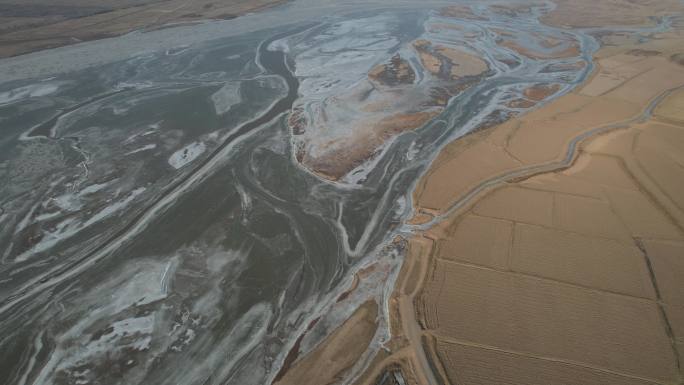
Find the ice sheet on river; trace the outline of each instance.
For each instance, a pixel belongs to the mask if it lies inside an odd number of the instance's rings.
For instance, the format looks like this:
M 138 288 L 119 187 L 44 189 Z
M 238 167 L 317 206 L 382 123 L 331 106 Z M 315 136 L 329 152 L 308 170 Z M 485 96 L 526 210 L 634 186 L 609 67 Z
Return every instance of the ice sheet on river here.
M 0 383 L 215 384 L 266 384 L 272 381 L 293 349 L 302 357 L 364 301 L 386 302 L 403 255 L 402 242 L 395 239 L 411 209 L 411 188 L 442 146 L 452 139 L 562 94 L 591 70 L 587 58 L 593 46 L 588 38 L 537 24 L 538 9 L 516 16 L 498 15 L 480 6 L 478 20 L 444 15 L 439 2 L 405 2 L 389 11 L 370 2 L 346 4 L 337 2 L 301 8 L 296 4 L 268 13 L 245 34 L 238 34 L 224 23 L 201 25 L 172 44 L 165 40 L 184 33 L 174 29 L 101 41 L 102 47 L 123 47 L 119 57 L 110 52 L 87 62 L 98 66 L 57 74 L 53 80 L 30 79 L 8 72 L 11 81 L 0 84 L 2 129 L 0 136 L 0 313 Z M 535 47 L 502 46 L 499 39 L 505 32 L 541 36 L 577 43 L 583 54 L 559 59 L 529 54 Z M 388 337 L 387 316 L 383 311 L 370 349 L 344 377 L 349 381 Z M 63 58 L 63 52 L 92 52 L 89 44 L 34 56 Z M 31 58 L 0 63 L 0 68 L 13 68 Z M 219 37 L 221 29 L 233 31 L 220 39 L 201 41 L 200 36 Z M 354 275 L 365 278 L 348 294 Z M 23 73 L 46 74 L 40 65 Z M 539 84 L 554 85 L 540 94 Z M 255 18 L 235 19 L 236 26 Z

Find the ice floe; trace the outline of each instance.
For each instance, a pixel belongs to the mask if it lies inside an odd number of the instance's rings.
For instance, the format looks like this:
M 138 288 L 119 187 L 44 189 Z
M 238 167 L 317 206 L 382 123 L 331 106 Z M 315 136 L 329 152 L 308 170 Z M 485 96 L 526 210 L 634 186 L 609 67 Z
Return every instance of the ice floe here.
M 214 105 L 214 108 L 217 114 L 220 115 L 224 114 L 229 111 L 232 106 L 240 102 L 241 98 L 239 92 L 239 82 L 228 82 L 211 96 L 211 99 Z
M 153 143 L 154 144 L 149 144 L 136 149 L 128 152 L 123 155 L 129 155 L 145 151 L 154 149 L 158 146 L 157 145 Z
M 39 83 L 37 84 L 33 84 L 17 88 L 4 92 L 0 92 L 0 105 L 12 103 L 21 100 L 29 98 L 46 96 L 55 93 L 59 88 L 59 83 L 46 83 L 48 84 Z
M 206 149 L 206 145 L 202 142 L 194 142 L 190 144 L 175 152 L 169 157 L 168 162 L 174 169 L 179 169 L 192 162 L 203 153 Z

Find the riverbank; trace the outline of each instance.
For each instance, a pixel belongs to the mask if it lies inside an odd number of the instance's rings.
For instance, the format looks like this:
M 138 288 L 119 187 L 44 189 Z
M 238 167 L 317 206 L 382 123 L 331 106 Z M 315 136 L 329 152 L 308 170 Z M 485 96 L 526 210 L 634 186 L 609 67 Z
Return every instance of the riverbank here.
M 0 58 L 15 56 L 37 51 L 89 41 L 119 36 L 138 30 L 150 30 L 201 22 L 208 20 L 221 20 L 232 19 L 245 14 L 259 11 L 285 3 L 285 0 L 267 0 L 233 1 L 223 4 L 207 0 L 194 1 L 190 2 L 183 0 L 160 1 L 156 0 L 139 0 L 119 1 L 101 0 L 94 2 L 84 2 L 80 0 L 69 0 L 61 1 L 55 6 L 32 1 L 15 4 L 10 0 L 0 1 L 0 7 L 3 11 L 1 18 L 3 25 L 0 29 Z

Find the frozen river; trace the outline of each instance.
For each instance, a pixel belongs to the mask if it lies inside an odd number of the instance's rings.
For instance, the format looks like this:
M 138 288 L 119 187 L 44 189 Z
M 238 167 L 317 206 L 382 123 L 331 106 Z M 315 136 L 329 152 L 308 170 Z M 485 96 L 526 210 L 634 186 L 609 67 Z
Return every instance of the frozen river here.
M 594 39 L 576 32 L 560 31 L 536 21 L 545 8 L 531 8 L 509 15 L 484 6 L 471 7 L 472 14 L 462 18 L 438 11 L 450 2 L 296 2 L 262 13 L 233 20 L 140 33 L 0 61 L 0 384 L 268 384 L 276 377 L 293 345 L 301 357 L 369 298 L 384 305 L 401 262 L 404 244 L 394 238 L 406 230 L 402 223 L 412 214 L 411 192 L 420 176 L 445 143 L 564 94 L 584 79 L 591 69 L 590 54 L 597 48 Z M 407 102 L 392 106 L 410 112 L 428 108 L 435 116 L 419 128 L 384 135 L 372 155 L 354 164 L 354 170 L 335 181 L 302 164 L 296 153 L 299 145 L 326 146 L 316 140 L 347 141 L 346 132 L 337 128 L 349 116 L 330 106 L 348 91 L 364 85 L 371 69 L 396 55 L 402 55 L 414 75 L 409 84 L 389 85 L 375 99 L 366 96 L 344 104 L 373 118 L 388 109 L 369 109 L 367 100 L 381 100 L 381 96 L 410 92 Z M 431 56 L 420 56 L 415 41 L 428 41 L 437 53 L 462 50 L 486 63 L 486 72 L 461 78 L 445 75 L 445 62 L 432 71 L 425 63 Z M 347 374 L 349 381 L 362 369 L 387 338 L 387 315 L 382 311 L 377 332 L 364 357 Z M 294 105 L 308 118 L 307 132 L 300 139 L 287 118 Z M 539 100 L 520 102 L 524 90 L 540 84 L 554 89 Z M 355 272 L 373 266 L 352 292 L 342 295 L 350 286 Z M 438 93 L 446 101 L 425 107 Z

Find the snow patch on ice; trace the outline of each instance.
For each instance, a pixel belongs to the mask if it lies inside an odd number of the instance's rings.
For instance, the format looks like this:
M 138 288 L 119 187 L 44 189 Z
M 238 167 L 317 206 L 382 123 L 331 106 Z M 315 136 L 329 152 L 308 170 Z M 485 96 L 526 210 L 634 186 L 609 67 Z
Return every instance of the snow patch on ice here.
M 229 111 L 232 106 L 239 103 L 241 99 L 239 92 L 239 83 L 233 82 L 228 82 L 220 89 L 211 96 L 211 99 L 214 105 L 214 108 L 217 114 L 220 115 L 224 114 Z
M 414 140 L 409 147 L 406 155 L 406 159 L 409 160 L 413 160 L 415 157 L 419 152 L 419 148 L 417 148 L 416 143 Z
M 0 105 L 12 103 L 21 100 L 36 97 L 46 96 L 55 93 L 59 88 L 59 83 L 49 83 L 47 84 L 33 84 L 17 88 L 4 92 L 0 92 Z
M 149 144 L 128 152 L 124 154 L 124 156 L 133 154 L 141 152 L 148 150 L 154 149 L 156 148 L 156 144 Z
M 281 51 L 279 52 L 289 53 L 290 49 L 286 39 L 278 39 L 269 44 L 268 48 L 266 48 L 270 51 L 276 52 Z
M 77 211 L 81 209 L 83 205 L 79 198 L 76 194 L 71 193 L 67 193 L 53 198 L 53 201 L 57 207 L 64 211 L 71 212 Z
M 57 224 L 51 229 L 43 231 L 43 237 L 34 245 L 28 250 L 16 257 L 15 262 L 21 262 L 26 260 L 35 254 L 46 251 L 53 247 L 62 241 L 69 238 L 82 230 L 111 216 L 118 211 L 126 207 L 139 195 L 146 190 L 143 186 L 130 192 L 125 198 L 107 206 L 90 217 L 84 223 L 73 217 L 70 217 Z M 54 199 L 57 206 L 64 210 L 69 212 L 79 210 L 82 206 L 77 194 L 65 194 Z
M 202 142 L 193 142 L 172 154 L 168 160 L 169 165 L 176 169 L 179 169 L 192 162 L 203 153 L 206 149 L 206 145 Z
M 104 182 L 106 183 L 96 183 L 88 186 L 79 191 L 78 196 L 81 197 L 95 193 L 102 190 L 103 189 L 110 183 L 108 182 Z

